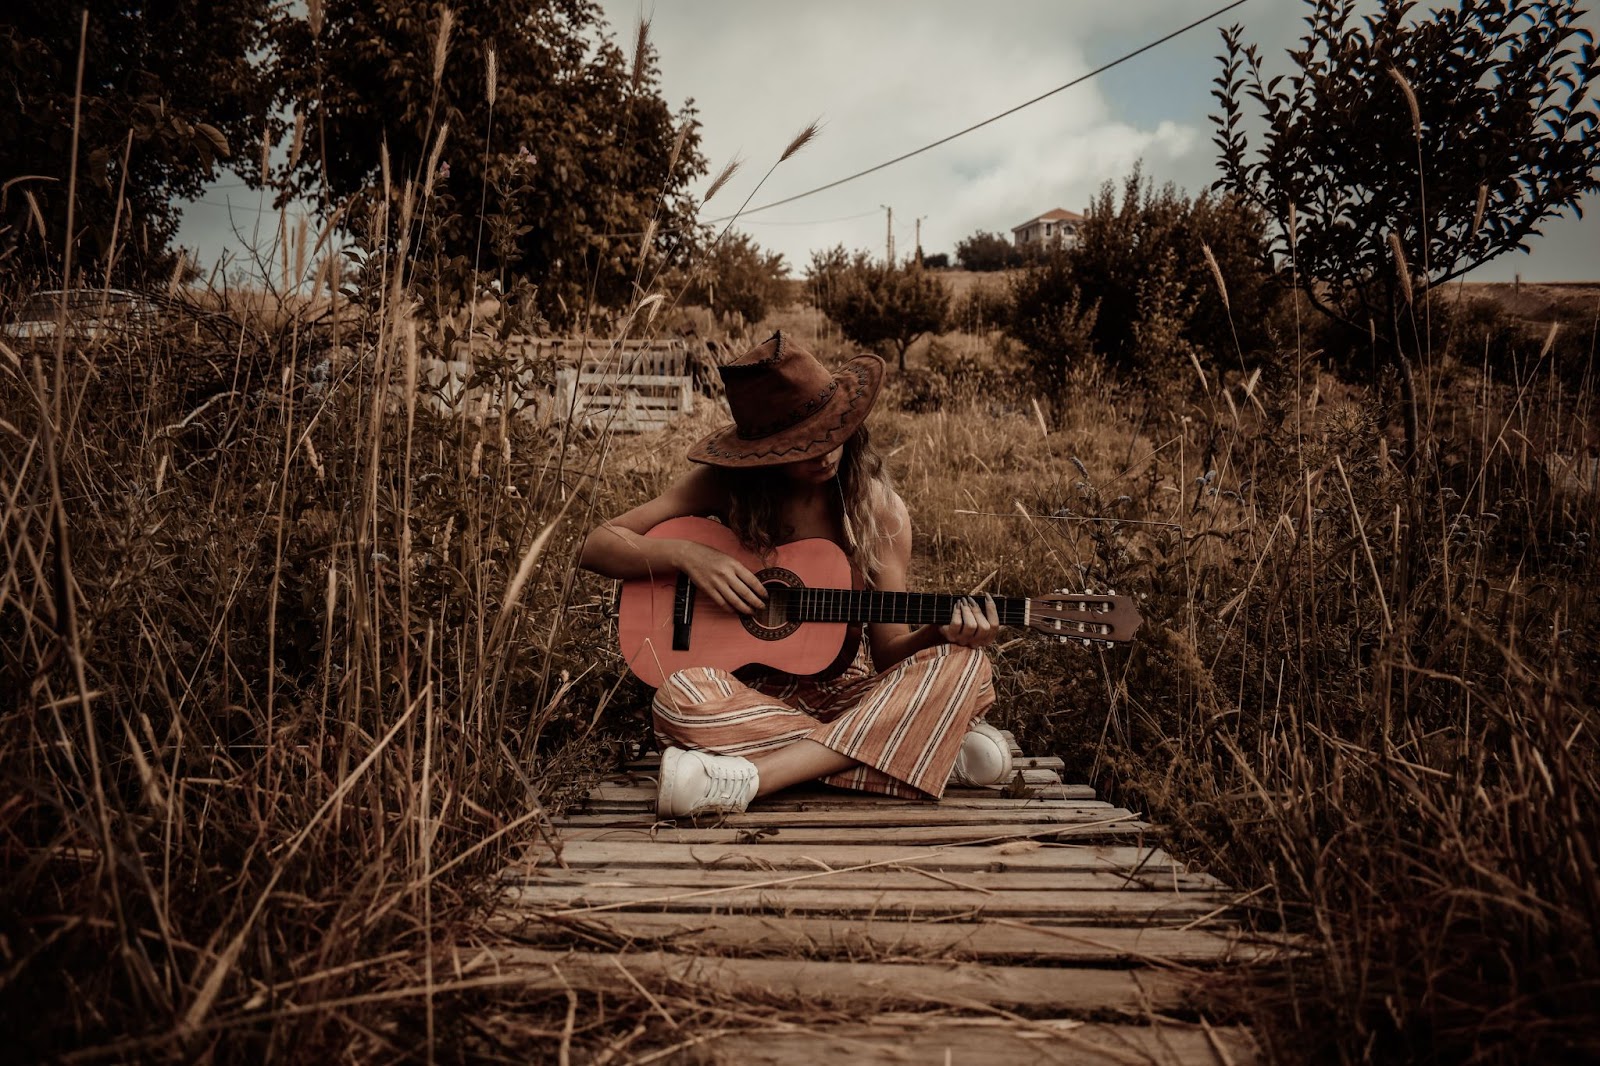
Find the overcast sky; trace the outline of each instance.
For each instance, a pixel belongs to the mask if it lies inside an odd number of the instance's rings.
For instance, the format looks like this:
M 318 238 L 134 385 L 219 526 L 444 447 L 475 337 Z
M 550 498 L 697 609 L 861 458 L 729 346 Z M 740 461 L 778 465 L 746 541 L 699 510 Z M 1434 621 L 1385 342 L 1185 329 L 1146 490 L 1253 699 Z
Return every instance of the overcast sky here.
M 814 118 L 823 122 L 819 138 L 776 170 L 751 200 L 752 207 L 813 188 L 908 151 L 1037 96 L 1222 6 L 1225 0 L 992 0 L 682 0 L 600 0 L 620 44 L 628 51 L 641 10 L 650 17 L 664 94 L 673 107 L 693 98 L 713 172 L 736 156 L 744 166 L 704 211 L 710 219 L 736 210 L 791 138 Z M 1250 0 L 1218 20 L 970 135 L 893 167 L 786 206 L 751 214 L 739 224 L 764 246 L 782 252 L 796 274 L 808 263 L 810 251 L 839 244 L 883 253 L 887 207 L 892 207 L 897 254 L 910 254 L 918 217 L 925 252 L 953 251 L 957 241 L 979 229 L 1003 232 L 1052 207 L 1082 211 L 1102 182 L 1120 180 L 1139 159 L 1150 177 L 1198 193 L 1216 177 L 1209 112 L 1220 44 L 1217 25 L 1238 21 L 1277 71 L 1285 70 L 1283 54 L 1302 31 L 1305 6 L 1297 0 Z M 1600 277 L 1600 209 L 1550 223 L 1530 255 L 1505 255 L 1478 273 L 1480 279 L 1591 280 Z M 209 262 L 224 246 L 237 246 L 219 202 L 192 207 L 180 239 Z M 211 190 L 205 199 L 255 205 L 254 193 L 237 188 Z M 255 220 L 248 210 L 233 216 L 240 226 Z

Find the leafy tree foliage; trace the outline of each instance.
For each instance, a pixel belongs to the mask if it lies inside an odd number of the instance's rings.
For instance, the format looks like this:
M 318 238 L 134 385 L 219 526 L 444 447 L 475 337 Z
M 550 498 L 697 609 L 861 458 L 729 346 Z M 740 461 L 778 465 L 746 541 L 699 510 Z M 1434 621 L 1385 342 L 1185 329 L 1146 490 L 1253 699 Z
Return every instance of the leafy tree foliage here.
M 1001 235 L 980 230 L 969 237 L 957 243 L 955 255 L 962 268 L 969 271 L 984 272 L 1005 269 L 1021 265 L 1023 258 L 1021 253 L 1010 240 Z
M 871 261 L 864 251 L 848 256 L 841 246 L 827 252 L 814 253 L 807 283 L 814 302 L 851 341 L 868 348 L 891 347 L 896 352 L 898 368 L 904 372 L 906 350 L 921 336 L 941 330 L 947 319 L 950 300 L 948 290 L 937 277 L 914 266 L 899 267 Z
M 1600 113 L 1587 96 L 1596 65 L 1596 49 L 1572 0 L 1465 0 L 1413 18 L 1411 0 L 1382 0 L 1375 15 L 1356 21 L 1356 0 L 1307 0 L 1311 9 L 1302 46 L 1289 52 L 1293 71 L 1286 77 L 1268 77 L 1255 46 L 1242 44 L 1239 26 L 1224 31 L 1225 53 L 1215 92 L 1221 111 L 1215 118 L 1223 175 L 1217 185 L 1262 208 L 1276 223 L 1273 248 L 1284 261 L 1292 261 L 1311 303 L 1364 336 L 1371 330 L 1388 336 L 1416 273 L 1425 285 L 1439 285 L 1515 248 L 1523 248 L 1545 220 L 1579 205 L 1581 196 L 1600 190 Z M 1245 131 L 1246 98 L 1253 100 L 1266 124 L 1258 151 Z
M 924 267 L 930 269 L 948 269 L 950 265 L 950 254 L 941 252 L 922 256 L 922 262 Z
M 1077 244 L 1036 258 L 1012 283 L 1010 333 L 1027 346 L 1048 379 L 1057 380 L 1067 365 L 1092 349 L 1113 366 L 1133 370 L 1160 370 L 1173 361 L 1187 364 L 1186 352 L 1201 360 L 1237 356 L 1267 345 L 1266 322 L 1275 291 L 1265 267 L 1265 225 L 1260 213 L 1229 197 L 1203 195 L 1191 200 L 1169 184 L 1157 191 L 1137 166 L 1122 182 L 1120 202 L 1113 182 L 1103 184 L 1078 231 Z M 1225 306 L 1215 276 L 1222 275 L 1230 298 Z M 1204 255 L 1211 248 L 1216 274 Z
M 282 17 L 276 27 L 279 84 L 303 121 L 305 144 L 295 177 L 297 191 L 340 201 L 379 187 L 385 150 L 394 182 L 423 174 L 437 149 L 440 163 L 431 174 L 441 290 L 465 293 L 479 249 L 480 202 L 488 209 L 480 263 L 512 279 L 530 278 L 539 288 L 539 310 L 556 325 L 572 321 L 591 303 L 614 306 L 633 295 L 635 279 L 682 255 L 696 236 L 687 184 L 705 169 L 692 110 L 675 117 L 659 94 L 654 52 L 641 32 L 630 59 L 608 36 L 598 6 L 588 0 L 456 0 L 450 26 L 432 0 L 327 0 L 316 19 Z M 490 50 L 496 57 L 493 100 L 489 88 Z
M 734 232 L 710 244 L 696 256 L 685 298 L 721 313 L 737 313 L 748 323 L 758 323 L 773 309 L 784 305 L 790 300 L 787 267 L 781 253 L 763 251 L 751 237 L 741 232 Z
M 270 9 L 267 0 L 237 0 L 221 5 L 172 0 L 143 4 L 98 0 L 69 4 L 39 0 L 10 0 L 0 11 L 0 169 L 0 275 L 59 278 L 65 249 L 69 176 L 74 134 L 74 106 L 82 12 L 89 12 L 78 136 L 79 163 L 74 220 L 75 262 L 96 273 L 111 269 L 113 280 L 130 283 L 172 269 L 166 250 L 180 220 L 172 201 L 196 197 L 224 158 L 248 175 L 255 164 L 245 146 L 260 143 L 269 100 L 265 79 L 252 60 Z M 117 244 L 115 263 L 110 262 L 114 230 Z

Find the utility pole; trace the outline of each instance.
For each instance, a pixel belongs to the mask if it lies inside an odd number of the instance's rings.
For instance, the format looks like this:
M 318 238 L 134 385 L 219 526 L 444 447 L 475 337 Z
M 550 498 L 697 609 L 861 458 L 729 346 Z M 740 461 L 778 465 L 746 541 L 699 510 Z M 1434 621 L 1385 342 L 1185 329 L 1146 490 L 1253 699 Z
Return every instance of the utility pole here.
M 923 253 L 920 238 L 920 224 L 927 216 L 920 216 L 915 219 L 915 255 L 916 267 L 920 270 L 923 265 Z
M 880 204 L 886 211 L 886 265 L 892 269 L 894 263 L 894 249 L 892 219 L 892 206 Z

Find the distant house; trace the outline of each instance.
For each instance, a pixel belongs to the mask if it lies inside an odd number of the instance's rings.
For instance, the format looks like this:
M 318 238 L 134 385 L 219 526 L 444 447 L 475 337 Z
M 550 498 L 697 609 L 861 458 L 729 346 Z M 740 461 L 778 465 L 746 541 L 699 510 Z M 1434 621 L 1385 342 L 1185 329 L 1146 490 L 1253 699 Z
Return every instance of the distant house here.
M 1084 220 L 1084 215 L 1058 208 L 1040 215 L 1012 229 L 1015 246 L 1019 250 L 1026 250 L 1032 247 L 1045 247 L 1053 244 L 1069 247 L 1076 243 L 1078 228 Z

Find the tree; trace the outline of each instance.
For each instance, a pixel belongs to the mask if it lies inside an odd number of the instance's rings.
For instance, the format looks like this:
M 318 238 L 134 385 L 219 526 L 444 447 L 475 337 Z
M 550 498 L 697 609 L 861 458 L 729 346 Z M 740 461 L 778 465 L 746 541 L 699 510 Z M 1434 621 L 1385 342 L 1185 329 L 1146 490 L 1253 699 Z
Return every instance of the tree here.
M 59 278 L 67 245 L 66 222 L 82 12 L 89 11 L 81 104 L 77 125 L 78 169 L 72 239 L 76 264 L 119 283 L 135 283 L 172 270 L 167 248 L 180 222 L 176 201 L 196 197 L 234 148 L 260 142 L 271 99 L 264 74 L 253 60 L 270 9 L 267 0 L 245 0 L 215 5 L 176 3 L 133 4 L 103 0 L 69 4 L 32 0 L 11 0 L 0 13 L 0 127 L 0 275 Z M 250 151 L 241 151 L 232 165 L 247 176 L 255 173 Z
M 1078 230 L 1078 240 L 1059 265 L 1048 257 L 1028 269 L 1029 283 L 1017 289 L 1019 324 L 1040 317 L 1027 301 L 1046 301 L 1059 290 L 1059 303 L 1097 309 L 1092 332 L 1094 348 L 1119 367 L 1148 366 L 1153 353 L 1140 351 L 1140 341 L 1157 313 L 1179 320 L 1168 324 L 1184 342 L 1213 357 L 1234 356 L 1236 342 L 1245 353 L 1266 344 L 1265 323 L 1274 292 L 1268 278 L 1265 224 L 1263 214 L 1233 197 L 1203 194 L 1191 200 L 1169 183 L 1157 190 L 1137 166 L 1123 179 L 1120 203 L 1112 182 L 1103 184 Z M 1208 248 L 1227 287 L 1230 303 L 1225 307 L 1204 251 Z
M 764 251 L 747 234 L 738 231 L 712 243 L 699 254 L 691 272 L 685 298 L 721 313 L 734 312 L 753 325 L 765 318 L 769 310 L 787 304 L 789 297 L 787 270 L 782 253 Z
M 970 271 L 985 272 L 1011 268 L 1021 264 L 1024 258 L 1014 244 L 1002 235 L 979 230 L 969 237 L 957 243 L 955 255 L 962 268 Z
M 1255 45 L 1242 46 L 1240 26 L 1225 30 L 1222 72 L 1216 81 L 1220 113 L 1214 117 L 1223 174 L 1217 185 L 1263 209 L 1277 225 L 1272 247 L 1283 262 L 1291 262 L 1309 302 L 1359 336 L 1386 337 L 1389 354 L 1401 361 L 1396 322 L 1419 288 L 1439 285 L 1527 242 L 1546 219 L 1578 206 L 1581 196 L 1600 190 L 1600 111 L 1585 98 L 1596 69 L 1596 50 L 1572 0 L 1463 0 L 1414 19 L 1410 0 L 1382 0 L 1377 13 L 1355 24 L 1356 0 L 1310 0 L 1309 31 L 1290 56 L 1293 72 L 1285 78 L 1266 76 Z M 1255 101 L 1266 124 L 1261 146 L 1254 154 L 1244 123 L 1246 97 Z
M 948 314 L 949 292 L 937 277 L 913 266 L 900 267 L 872 262 L 861 252 L 846 261 L 841 247 L 832 253 L 814 254 L 809 287 L 820 309 L 839 326 L 846 337 L 864 347 L 890 346 L 896 351 L 899 370 L 905 371 L 905 354 L 912 343 L 923 335 L 941 330 Z
M 478 262 L 538 285 L 539 310 L 556 325 L 571 322 L 592 300 L 611 307 L 635 296 L 634 280 L 684 256 L 697 237 L 687 184 L 705 169 L 692 109 L 675 117 L 659 94 L 655 56 L 643 26 L 630 61 L 608 36 L 598 6 L 586 0 L 455 0 L 447 10 L 429 0 L 395 0 L 379 5 L 351 0 L 327 0 L 318 21 L 285 15 L 276 23 L 277 73 L 285 98 L 303 122 L 305 146 L 293 179 L 296 191 L 340 202 L 378 187 L 385 154 L 394 181 L 421 176 L 431 181 L 439 265 L 459 293 Z M 480 250 L 480 203 L 486 202 L 488 236 Z M 436 152 L 441 163 L 431 175 L 422 175 Z M 491 50 L 496 58 L 492 94 L 488 69 Z

